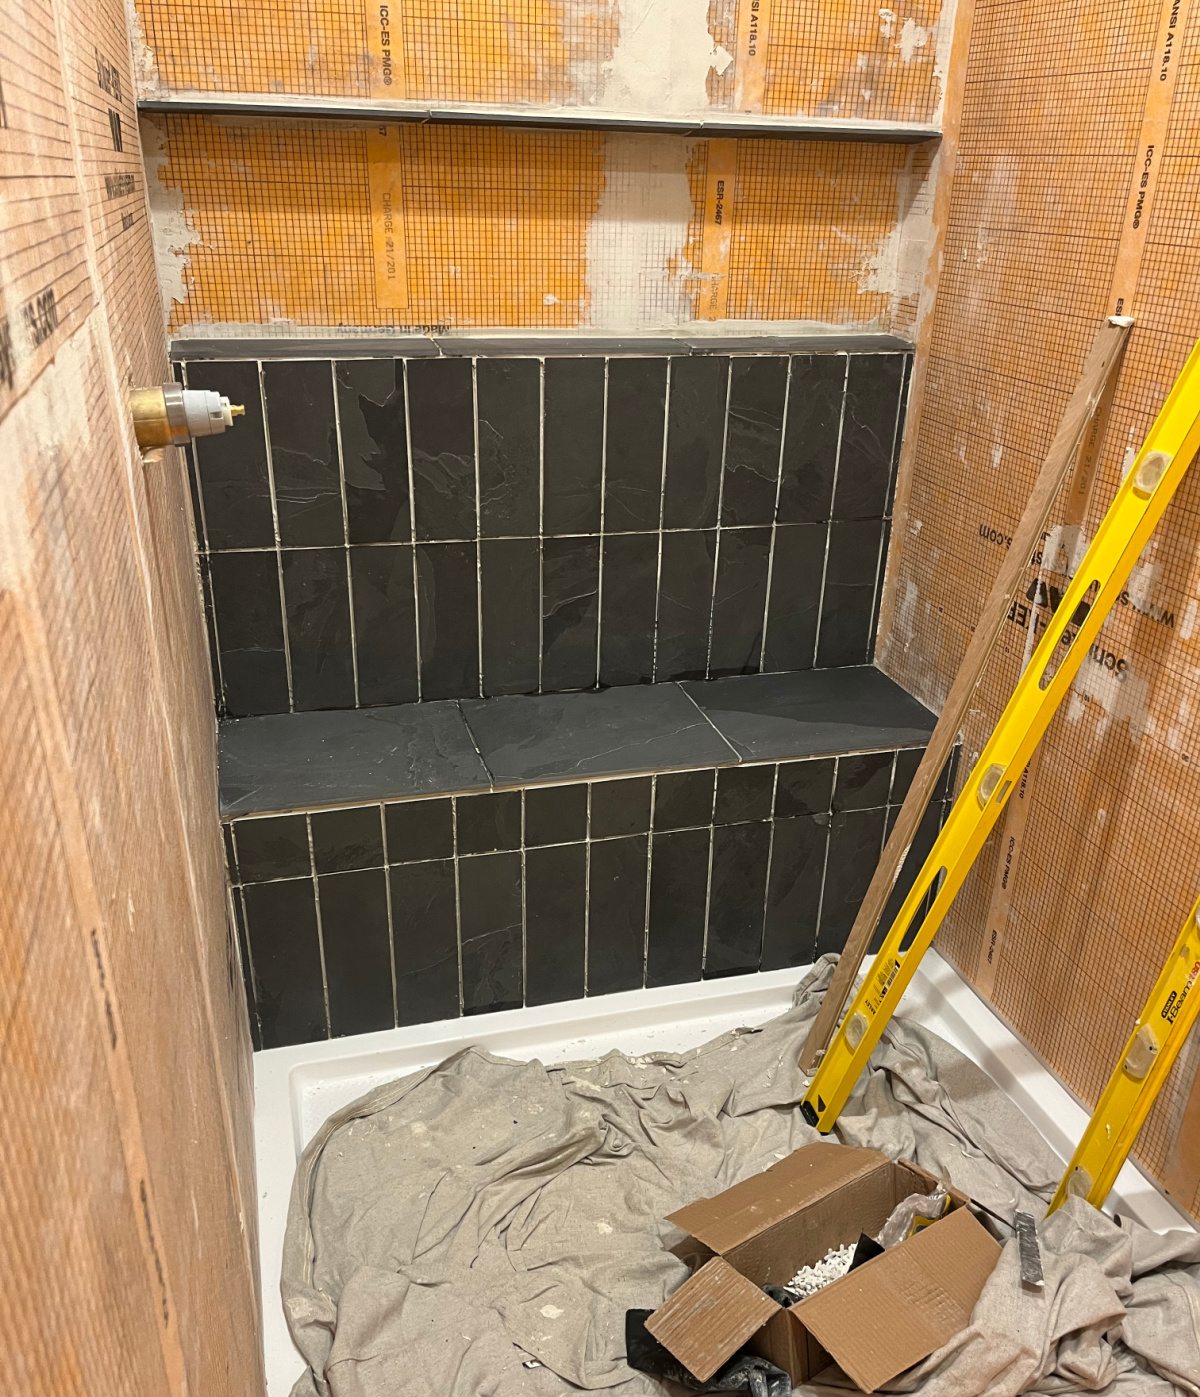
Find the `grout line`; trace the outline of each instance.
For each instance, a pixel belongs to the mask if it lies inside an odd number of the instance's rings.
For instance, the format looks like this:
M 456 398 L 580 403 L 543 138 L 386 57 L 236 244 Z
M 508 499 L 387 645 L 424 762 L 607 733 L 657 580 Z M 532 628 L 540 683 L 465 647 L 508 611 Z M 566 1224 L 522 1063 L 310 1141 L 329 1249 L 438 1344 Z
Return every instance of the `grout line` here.
M 815 669 L 819 651 L 821 627 L 824 612 L 825 592 L 839 472 L 843 436 L 850 361 L 850 355 L 847 353 L 843 384 L 837 448 L 835 455 L 834 471 L 829 508 L 829 516 L 826 522 L 826 538 L 818 603 L 818 609 L 813 650 L 813 665 Z
M 777 822 L 776 805 L 780 764 L 776 763 L 774 768 L 769 820 L 770 828 L 768 846 L 768 854 L 764 892 L 763 917 L 758 956 L 758 965 L 760 969 L 765 949 L 765 939 L 770 900 L 770 895 L 773 865 L 775 831 Z
M 277 499 L 264 372 L 262 360 L 258 362 L 259 391 L 264 430 L 264 441 L 273 526 L 282 629 L 282 637 L 288 693 L 288 712 L 294 712 L 293 676 L 282 564 L 282 551 Z
M 783 474 L 783 464 L 787 438 L 787 428 L 793 360 L 789 355 L 785 385 L 780 447 L 777 463 L 777 478 L 775 499 L 772 519 L 765 593 L 759 667 L 760 674 L 766 670 L 766 653 L 777 536 L 779 506 Z
M 538 469 L 538 535 L 537 539 L 538 565 L 538 693 L 543 693 L 544 643 L 543 631 L 544 621 L 544 563 L 545 501 L 545 359 L 539 359 L 539 418 Z
M 398 990 L 395 929 L 390 870 L 392 866 L 390 862 L 386 824 L 386 803 L 380 802 L 379 807 L 384 865 L 383 866 L 387 912 L 393 1005 L 393 1016 L 394 1026 L 399 1027 L 398 1016 Z
M 585 861 L 584 956 L 584 975 L 583 993 L 586 998 L 589 990 L 590 925 L 591 913 L 591 900 L 590 893 L 592 837 L 592 782 L 588 781 L 586 786 Z
M 604 542 L 606 515 L 607 449 L 609 393 L 609 358 L 605 356 L 602 419 L 600 499 L 600 522 L 598 558 L 597 593 L 596 660 L 595 680 L 593 687 L 598 687 L 600 683 L 603 618 Z
M 888 520 L 881 518 L 880 523 L 876 566 L 873 587 L 873 591 L 864 663 L 872 663 L 875 650 L 876 631 L 878 624 L 881 595 L 882 573 L 885 561 L 884 541 L 889 538 Z
M 717 503 L 716 534 L 710 603 L 710 611 L 705 666 L 705 678 L 711 677 L 712 665 L 712 647 L 715 617 L 715 605 L 719 575 L 722 528 L 722 517 L 726 459 L 728 439 L 729 411 L 732 386 L 732 358 L 727 363 L 726 397 L 723 424 L 720 472 Z M 707 922 L 706 918 L 706 941 L 707 945 Z
M 716 772 L 714 768 L 714 804 L 708 827 L 708 856 L 706 878 L 704 923 L 701 962 L 701 979 L 704 979 L 706 969 L 712 893 L 712 877 L 715 840 L 715 806 Z
M 319 884 L 315 863 L 315 856 L 310 814 L 305 814 L 305 821 L 309 853 L 311 877 L 314 901 L 317 933 L 324 1001 L 327 1038 L 332 1038 L 332 1033 L 328 983 Z
M 420 598 L 418 574 L 416 523 L 416 505 L 411 440 L 411 422 L 407 370 L 407 360 L 401 359 L 396 362 L 400 365 L 405 418 L 405 439 L 410 521 L 410 538 L 412 569 L 414 612 L 414 640 L 417 695 L 417 703 L 422 700 L 422 672 Z
M 657 776 L 653 776 L 651 781 L 649 824 L 647 834 L 647 859 L 646 892 L 643 947 L 642 987 L 646 988 L 648 977 L 648 962 L 650 938 L 650 900 L 653 858 L 655 809 L 656 803 Z
M 669 424 L 670 419 L 671 383 L 673 358 L 668 357 L 664 403 L 662 466 L 660 484 L 660 504 L 657 535 L 657 564 L 656 568 L 651 667 L 651 682 L 655 682 L 657 677 L 658 646 L 665 511 L 665 494 L 667 478 Z
M 742 764 L 742 758 L 729 740 L 708 715 L 682 685 L 677 681 L 672 681 L 675 686 L 693 705 L 704 720 L 713 730 L 720 739 L 729 749 L 737 764 Z M 767 764 L 766 759 L 762 762 L 753 764 Z
M 354 694 L 354 708 L 360 708 L 359 674 L 354 597 L 354 588 L 348 532 L 348 517 L 347 494 L 340 416 L 340 408 L 336 370 L 336 361 L 331 360 L 330 365 L 333 396 L 333 405 L 343 526 L 343 543 L 345 550 L 345 562 L 347 582 Z
M 816 927 L 813 950 L 815 960 L 822 925 L 829 856 L 832 840 L 832 828 L 834 817 L 833 807 L 836 796 L 840 758 L 834 756 L 834 769 L 826 815 L 827 820 L 824 856 L 822 862 L 821 883 L 817 909 Z
M 484 697 L 483 610 L 481 506 L 478 384 L 477 380 L 478 358 L 471 358 L 473 440 L 476 526 L 475 533 L 477 630 L 478 697 Z
M 463 962 L 460 876 L 458 846 L 458 820 L 457 801 L 459 797 L 451 797 L 452 829 L 452 857 L 455 891 L 456 939 L 458 970 L 458 988 L 459 1016 L 465 1016 L 465 1002 L 463 988 Z
M 523 788 L 520 792 L 520 853 L 521 873 L 520 878 L 521 900 L 521 1000 L 523 1006 L 527 1004 L 528 949 L 527 944 L 527 881 L 525 792 Z

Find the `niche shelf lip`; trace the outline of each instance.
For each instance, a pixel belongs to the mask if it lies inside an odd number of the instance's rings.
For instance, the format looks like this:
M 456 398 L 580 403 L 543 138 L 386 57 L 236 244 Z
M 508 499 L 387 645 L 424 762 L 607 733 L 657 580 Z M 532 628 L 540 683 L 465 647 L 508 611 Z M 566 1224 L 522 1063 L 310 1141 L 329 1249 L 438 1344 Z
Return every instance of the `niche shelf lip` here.
M 606 111 L 590 107 L 510 106 L 475 104 L 423 105 L 382 100 L 328 96 L 181 91 L 137 100 L 141 113 L 180 113 L 307 120 L 343 120 L 372 122 L 501 126 L 706 136 L 914 144 L 941 140 L 941 125 L 929 122 L 904 122 L 870 119 L 723 113 L 676 115 Z

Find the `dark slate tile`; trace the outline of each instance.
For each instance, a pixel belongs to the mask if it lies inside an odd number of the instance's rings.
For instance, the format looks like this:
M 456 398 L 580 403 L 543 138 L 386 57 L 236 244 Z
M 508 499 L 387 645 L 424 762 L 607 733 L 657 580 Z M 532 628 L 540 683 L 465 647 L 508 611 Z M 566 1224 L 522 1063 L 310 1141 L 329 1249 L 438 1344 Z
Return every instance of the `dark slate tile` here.
M 605 495 L 604 529 L 608 532 L 658 528 L 660 523 L 663 468 L 663 447 L 667 370 L 667 358 L 633 356 L 608 360 L 607 418 L 604 481 Z
M 396 1021 L 401 1026 L 457 1016 L 460 1012 L 455 867 L 451 859 L 401 865 L 390 868 L 396 983 Z
M 588 960 L 588 995 L 597 995 L 637 988 L 643 985 L 647 890 L 648 840 L 645 835 L 603 841 L 590 845 Z
M 480 532 L 484 538 L 539 534 L 541 402 L 541 365 L 537 359 L 479 358 L 477 368 Z
M 315 867 L 318 874 L 331 873 L 382 867 L 384 863 L 382 822 L 380 806 L 374 804 L 337 810 L 313 812 L 310 818 Z
M 812 668 L 815 656 L 827 533 L 823 524 L 778 525 L 774 537 L 763 669 L 772 672 Z
M 349 541 L 353 543 L 411 542 L 407 440 L 402 361 L 388 358 L 337 362 L 336 375 Z
M 305 814 L 296 814 L 279 817 L 239 820 L 232 826 L 237 848 L 237 869 L 239 881 L 247 883 L 311 875 L 308 828 Z
M 208 546 L 213 549 L 274 547 L 274 528 L 258 365 L 256 361 L 192 362 L 187 367 L 188 385 L 194 389 L 206 389 L 227 395 L 232 403 L 244 405 L 246 415 L 235 423 L 234 429 L 219 435 L 195 439 L 192 443 L 202 498 Z
M 333 548 L 283 552 L 282 569 L 292 676 L 293 704 L 295 711 L 355 706 L 354 666 L 345 550 Z
M 720 539 L 713 607 L 709 673 L 714 677 L 757 672 L 760 665 L 771 535 L 770 528 L 723 530 Z
M 540 555 L 538 538 L 483 540 L 480 545 L 480 574 L 482 625 L 483 690 L 486 695 L 536 693 L 539 687 L 540 617 Z
M 871 647 L 871 623 L 883 520 L 833 522 L 830 529 L 823 601 L 817 652 L 817 666 L 821 668 L 857 665 L 865 662 Z
M 694 770 L 659 774 L 656 778 L 654 814 L 654 828 L 656 832 L 706 826 L 712 822 L 714 795 L 715 770 Z
M 771 764 L 725 768 L 717 772 L 717 787 L 713 819 L 715 824 L 728 824 L 767 819 L 771 817 L 775 776 L 775 766 Z
M 874 662 L 879 618 L 886 576 L 886 569 L 893 521 L 887 518 L 884 522 L 879 562 L 874 592 L 869 633 L 869 645 L 868 662 Z
M 392 1028 L 394 1021 L 386 872 L 379 869 L 331 874 L 318 879 L 322 937 L 328 989 L 331 1033 L 334 1037 Z
M 830 518 L 838 450 L 847 361 L 844 355 L 793 356 L 785 436 L 782 458 L 778 521 L 790 523 L 823 522 Z
M 543 467 L 544 477 L 543 530 L 546 535 L 600 531 L 604 414 L 604 361 L 599 358 L 549 358 L 545 361 Z
M 663 533 L 658 603 L 655 676 L 657 681 L 705 677 L 707 666 L 717 537 L 715 529 L 702 532 Z
M 526 854 L 525 893 L 526 933 L 526 973 L 525 1002 L 531 1005 L 565 1001 L 584 997 L 585 981 L 586 845 L 580 842 L 552 847 L 529 849 Z
M 833 812 L 873 808 L 887 804 L 892 772 L 893 751 L 846 754 L 839 758 L 833 802 Z
M 423 541 L 468 539 L 476 536 L 474 411 L 471 361 L 463 359 L 408 360 L 408 405 L 416 538 Z
M 255 1000 L 264 1049 L 326 1039 L 327 1033 L 325 1002 L 313 880 L 307 878 L 244 886 L 244 906 L 255 977 Z
M 831 808 L 836 763 L 834 758 L 818 758 L 805 761 L 781 763 L 778 769 L 775 800 L 775 813 L 778 818 L 803 815 L 826 814 Z
M 895 764 L 889 796 L 889 802 L 896 805 L 902 804 L 912 783 L 924 754 L 924 747 L 900 750 L 896 753 Z
M 288 678 L 276 554 L 268 553 L 211 554 L 209 565 L 216 634 L 223 682 L 224 711 L 231 716 L 287 712 L 289 707 Z
M 881 854 L 886 808 L 870 810 L 852 810 L 832 815 L 821 918 L 816 947 L 816 956 L 842 950 Z
M 522 841 L 522 827 L 521 793 L 517 791 L 505 791 L 458 798 L 456 804 L 457 836 L 457 850 L 459 854 L 477 854 L 519 849 Z
M 722 525 L 766 525 L 774 521 L 788 364 L 786 357 L 736 357 L 732 360 L 721 506 Z
M 704 973 L 706 978 L 758 970 L 760 963 L 765 910 L 771 827 L 769 822 L 715 827 L 713 834 L 712 867 Z
M 850 361 L 833 515 L 838 520 L 877 518 L 885 512 L 890 480 L 893 445 L 906 357 L 900 354 L 852 355 Z
M 330 546 L 344 544 L 345 536 L 331 365 L 329 360 L 308 361 L 276 361 L 263 363 L 263 381 L 280 538 L 283 546 Z
M 663 526 L 668 529 L 712 528 L 716 524 L 724 440 L 729 359 L 724 357 L 679 357 L 671 358 Z
M 223 722 L 219 728 L 221 806 L 224 816 L 328 805 L 354 804 L 444 792 L 489 788 L 488 776 L 456 703 L 448 702 L 249 718 Z
M 559 786 L 526 789 L 524 795 L 525 845 L 530 847 L 556 844 L 585 839 L 587 831 L 588 811 L 588 788 L 585 782 Z
M 542 689 L 548 691 L 590 688 L 596 683 L 600 542 L 598 537 L 582 538 L 545 538 L 542 551 Z
M 250 958 L 249 940 L 247 934 L 242 893 L 240 888 L 231 888 L 229 900 L 233 910 L 234 926 L 238 944 L 237 958 L 241 966 L 243 995 L 246 1005 L 252 1047 L 255 1052 L 262 1049 L 261 1027 L 254 995 L 254 976 Z
M 701 980 L 706 916 L 710 833 L 708 829 L 691 829 L 655 835 L 652 846 L 646 985 L 653 987 Z
M 944 777 L 935 788 L 935 792 L 942 794 L 945 799 L 952 801 L 954 797 L 958 770 L 962 749 L 960 741 L 952 749 L 943 769 Z
M 479 693 L 478 583 L 475 543 L 417 545 L 417 592 L 418 636 L 422 700 L 468 697 Z
M 899 459 L 904 438 L 909 395 L 913 371 L 913 355 L 909 353 L 904 355 L 905 361 L 905 369 L 903 382 L 901 387 L 900 404 L 893 447 L 886 511 L 889 516 L 892 514 L 897 481 Z
M 614 836 L 648 832 L 650 824 L 652 778 L 647 776 L 633 779 L 591 783 L 591 796 L 590 834 L 593 839 Z
M 654 533 L 606 536 L 603 541 L 599 682 L 604 685 L 621 685 L 652 681 L 654 668 L 655 622 L 659 543 L 659 534 Z
M 388 863 L 398 863 L 448 858 L 454 854 L 454 819 L 451 798 L 410 801 L 385 805 Z
M 681 686 L 704 711 L 744 760 L 773 760 L 904 745 L 927 741 L 935 720 L 928 710 L 872 665 L 830 670 L 813 670 L 794 674 L 742 676 L 705 683 L 687 683 Z
M 523 1000 L 523 973 L 521 859 L 520 853 L 497 853 L 459 859 L 459 890 L 464 1014 L 518 1008 Z
M 556 694 L 462 702 L 461 709 L 496 785 L 523 784 L 531 781 L 628 774 L 659 768 L 726 765 L 734 759 L 732 751 L 680 689 L 673 685 L 619 687 L 594 693 Z
M 350 547 L 350 558 L 360 701 L 364 706 L 413 702 L 419 697 L 416 640 L 416 619 L 413 550 L 409 544 L 389 547 Z
M 774 830 L 761 967 L 765 971 L 810 964 L 814 961 L 829 825 L 828 814 L 776 819 Z
M 923 816 L 883 912 L 872 936 L 869 950 L 873 955 L 882 946 L 932 849 L 943 822 L 945 808 L 940 801 L 931 801 Z M 906 937 L 919 929 L 931 900 L 925 899 L 906 930 Z M 894 808 L 889 813 L 887 828 L 889 834 L 897 812 Z

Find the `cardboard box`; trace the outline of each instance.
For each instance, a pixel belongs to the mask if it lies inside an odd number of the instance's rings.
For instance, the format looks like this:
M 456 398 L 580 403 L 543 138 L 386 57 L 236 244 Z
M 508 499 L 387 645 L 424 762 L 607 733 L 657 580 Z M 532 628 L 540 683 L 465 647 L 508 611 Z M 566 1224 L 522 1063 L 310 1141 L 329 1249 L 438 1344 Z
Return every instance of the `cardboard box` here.
M 708 1380 L 744 1343 L 788 1372 L 794 1384 L 809 1380 L 833 1360 L 867 1393 L 938 1349 L 968 1324 L 975 1303 L 1000 1254 L 1000 1246 L 966 1209 L 967 1197 L 951 1190 L 951 1210 L 934 1224 L 790 1308 L 782 1308 L 759 1288 L 766 1283 L 785 1285 L 800 1267 L 821 1260 L 828 1250 L 879 1232 L 895 1205 L 911 1194 L 933 1192 L 938 1180 L 909 1161 L 894 1162 L 878 1151 L 820 1142 L 802 1148 L 769 1169 L 715 1196 L 688 1205 L 668 1218 L 690 1235 L 674 1251 L 699 1269 L 648 1319 L 646 1328 L 699 1379 Z

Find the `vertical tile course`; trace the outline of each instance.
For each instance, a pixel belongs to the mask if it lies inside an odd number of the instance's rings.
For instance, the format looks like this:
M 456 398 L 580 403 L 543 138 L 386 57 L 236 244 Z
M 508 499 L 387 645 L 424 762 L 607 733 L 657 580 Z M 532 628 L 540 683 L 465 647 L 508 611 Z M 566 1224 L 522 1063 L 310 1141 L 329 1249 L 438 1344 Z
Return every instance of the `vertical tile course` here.
M 655 681 L 705 678 L 707 666 L 716 552 L 716 530 L 699 532 L 664 533 L 662 537 L 661 570 L 659 584 L 655 670 Z
M 539 533 L 539 500 L 541 414 L 541 365 L 537 359 L 480 358 L 476 363 L 478 427 L 480 535 L 485 538 L 531 536 Z
M 646 984 L 651 987 L 696 981 L 701 979 L 707 897 L 710 833 L 706 827 L 654 835 L 652 851 Z
M 545 362 L 544 451 L 544 531 L 547 535 L 599 532 L 601 516 L 601 487 L 604 421 L 604 361 L 600 358 L 548 358 Z
M 480 579 L 482 620 L 483 692 L 485 696 L 537 692 L 539 684 L 540 621 L 540 556 L 537 538 L 498 539 L 483 540 L 480 545 Z
M 416 615 L 412 548 L 409 544 L 389 547 L 351 547 L 349 551 L 353 596 L 354 630 L 357 659 L 359 701 L 362 706 L 415 702 L 419 696 L 416 639 Z
M 382 867 L 360 871 L 331 874 L 318 878 L 324 952 L 328 988 L 331 1035 L 335 1037 L 390 1028 L 394 1022 L 386 877 Z
M 825 813 L 776 819 L 774 826 L 761 967 L 765 971 L 812 963 L 816 956 L 816 942 L 824 876 L 830 819 Z
M 426 700 L 473 696 L 479 693 L 477 581 L 476 545 L 470 542 L 417 545 L 417 585 L 418 639 L 420 658 L 421 699 Z
M 663 524 L 667 530 L 710 528 L 716 526 L 725 430 L 725 410 L 730 359 L 722 356 L 673 357 L 671 361 Z
M 717 784 L 713 823 L 720 825 L 768 819 L 771 815 L 775 776 L 775 766 L 770 764 L 722 768 L 717 771 Z
M 377 804 L 336 810 L 313 812 L 310 817 L 313 858 L 316 873 L 321 874 L 382 867 L 384 862 L 381 810 Z
M 588 995 L 603 994 L 642 987 L 643 981 L 646 916 L 647 836 L 642 835 L 599 841 L 590 847 L 588 950 Z
M 277 557 L 272 552 L 211 554 L 209 562 L 213 603 L 217 621 L 217 640 L 223 684 L 224 710 L 230 717 L 290 711 L 288 669 L 284 640 Z
M 407 361 L 409 425 L 416 539 L 423 541 L 468 539 L 476 536 L 474 412 L 471 361 L 463 359 L 415 359 Z
M 268 362 L 263 364 L 263 381 L 280 538 L 282 546 L 331 546 L 344 544 L 344 523 L 331 372 L 329 360 Z
M 595 537 L 573 538 L 548 538 L 543 543 L 542 576 L 542 691 L 582 689 L 593 687 L 597 676 L 596 633 L 598 609 L 600 540 Z
M 517 1007 L 523 1002 L 521 860 L 520 852 L 505 852 L 461 858 L 458 863 L 463 999 L 464 1013 L 469 1014 Z
M 434 799 L 392 803 L 384 806 L 388 859 L 391 864 L 437 859 L 449 859 L 454 853 L 453 812 L 451 797 L 439 797 Z
M 348 539 L 352 544 L 411 541 L 407 436 L 402 362 L 387 358 L 337 362 L 336 367 L 338 405 L 346 495 Z
M 331 548 L 283 552 L 282 569 L 292 676 L 293 706 L 296 711 L 355 707 L 354 665 L 345 551 Z
M 832 807 L 835 812 L 874 808 L 887 804 L 891 781 L 894 754 L 890 751 L 846 755 L 839 759 Z
M 830 517 L 838 452 L 847 361 L 845 355 L 809 355 L 792 357 L 786 428 L 782 458 L 778 513 L 779 523 L 824 522 Z
M 817 668 L 823 668 L 866 663 L 870 647 L 876 571 L 882 520 L 836 522 L 831 525 L 817 652 Z
M 721 534 L 714 594 L 708 677 L 757 672 L 760 664 L 771 536 L 770 528 L 724 529 Z
M 590 799 L 590 832 L 593 839 L 648 832 L 650 824 L 652 777 L 637 777 L 628 779 L 595 782 L 591 784 Z
M 774 520 L 781 446 L 788 362 L 784 357 L 748 356 L 732 360 L 720 523 L 732 526 L 769 524 Z
M 603 583 L 600 628 L 600 661 L 599 682 L 603 685 L 623 685 L 651 681 L 654 670 L 655 616 L 659 545 L 659 534 L 605 536 L 603 543 Z
M 325 1039 L 328 1034 L 313 882 L 310 876 L 286 881 L 247 885 L 243 890 L 248 935 L 256 980 L 255 997 L 264 1049 Z
M 243 819 L 235 822 L 233 828 L 237 849 L 236 868 L 237 880 L 246 883 L 307 876 L 311 873 L 311 865 L 307 821 L 303 814 Z
M 274 527 L 258 365 L 256 361 L 192 362 L 187 367 L 188 387 L 218 392 L 245 408 L 245 416 L 237 422 L 236 430 L 192 441 L 199 489 L 202 498 L 208 547 L 218 549 L 274 546 Z
M 778 525 L 774 538 L 766 632 L 762 668 L 766 673 L 812 668 L 815 655 L 827 532 L 825 526 L 818 524 Z
M 704 972 L 706 978 L 757 970 L 760 961 L 766 898 L 771 825 L 764 822 L 717 826 L 713 831 L 712 866 Z
M 520 848 L 522 823 L 521 791 L 506 791 L 456 797 L 457 850 L 459 854 L 479 854 Z
M 886 813 L 886 807 L 868 810 L 850 810 L 832 815 L 821 919 L 816 948 L 816 955 L 842 950 L 881 853 Z
M 588 788 L 586 783 L 580 782 L 568 785 L 542 788 L 529 788 L 524 793 L 525 844 L 527 848 L 585 839 L 588 822 Z
M 582 998 L 585 989 L 586 847 L 582 842 L 526 850 L 526 974 L 525 1003 L 542 1004 Z
M 887 506 L 891 472 L 892 451 L 906 358 L 899 354 L 852 355 L 850 359 L 841 447 L 832 517 L 841 520 L 882 517 Z
M 667 360 L 663 358 L 629 357 L 608 360 L 607 420 L 605 456 L 605 504 L 604 525 L 606 533 L 659 528 L 663 469 L 663 433 L 666 396 Z
M 398 865 L 389 869 L 395 947 L 397 1024 L 405 1025 L 452 1017 L 459 1013 L 459 966 L 454 862 L 449 859 Z
M 658 832 L 710 825 L 713 819 L 715 771 L 708 769 L 659 774 L 655 779 L 654 828 Z

